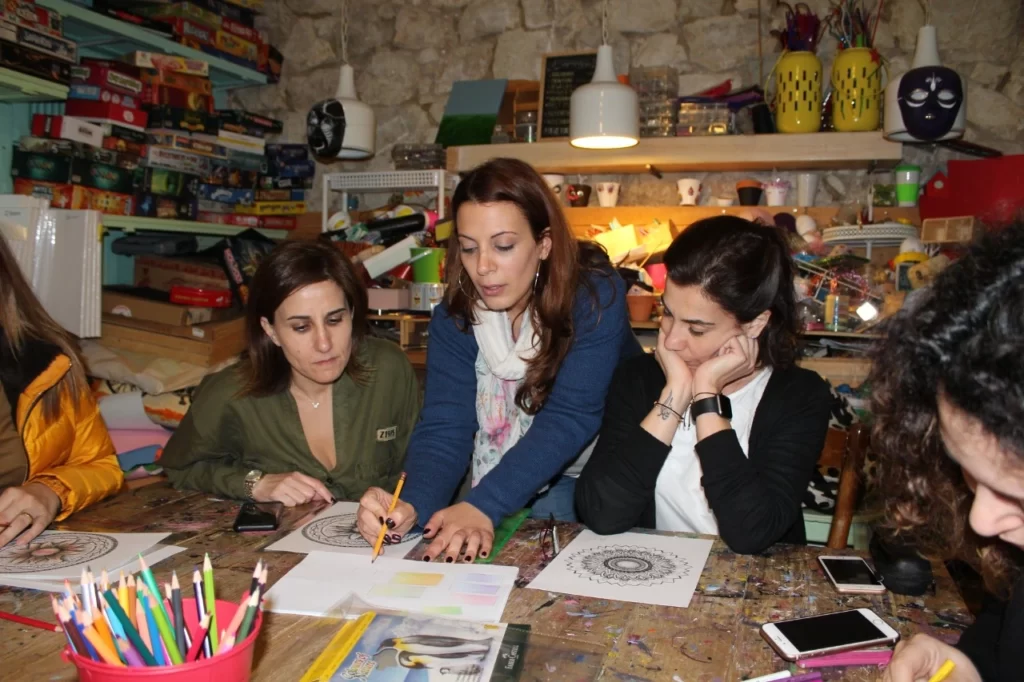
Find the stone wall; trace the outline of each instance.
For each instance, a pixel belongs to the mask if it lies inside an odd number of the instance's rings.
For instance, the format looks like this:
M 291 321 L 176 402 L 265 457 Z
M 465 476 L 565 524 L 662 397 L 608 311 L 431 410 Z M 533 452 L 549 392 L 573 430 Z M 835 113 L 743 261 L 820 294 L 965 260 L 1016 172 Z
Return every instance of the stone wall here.
M 349 0 L 349 59 L 356 71 L 358 95 L 375 109 L 378 124 L 376 157 L 368 162 L 320 165 L 320 170 L 389 170 L 391 149 L 395 143 L 432 142 L 453 81 L 489 77 L 539 79 L 541 55 L 546 52 L 595 48 L 601 43 L 601 0 Z M 942 61 L 965 77 L 968 102 L 968 139 L 1010 153 L 1024 152 L 1024 48 L 1021 39 L 1021 0 L 887 0 L 875 41 L 893 76 L 910 68 L 918 28 L 924 23 L 926 5 L 937 28 Z M 610 41 L 619 73 L 633 66 L 669 65 L 678 69 L 680 94 L 690 94 L 730 78 L 734 87 L 763 83 L 778 56 L 776 41 L 767 33 L 785 23 L 773 0 L 608 0 Z M 280 84 L 236 91 L 233 104 L 285 120 L 284 141 L 304 141 L 305 115 L 312 103 L 334 94 L 340 60 L 340 0 L 267 0 L 267 13 L 260 20 L 287 60 Z M 675 204 L 675 174 L 660 181 L 648 176 L 606 176 L 623 182 L 621 203 L 639 205 Z M 845 189 L 845 201 L 852 203 L 863 197 L 869 179 L 862 173 L 830 173 L 830 183 L 822 183 L 818 203 L 837 203 L 836 197 L 826 195 L 828 185 Z M 951 156 L 947 152 L 908 146 L 905 157 L 925 167 L 926 177 Z M 713 193 L 727 193 L 737 174 L 707 174 L 704 185 Z M 836 41 L 827 35 L 819 51 L 828 72 Z M 809 0 L 808 4 L 822 16 L 829 0 Z M 759 7 L 763 59 L 758 58 Z

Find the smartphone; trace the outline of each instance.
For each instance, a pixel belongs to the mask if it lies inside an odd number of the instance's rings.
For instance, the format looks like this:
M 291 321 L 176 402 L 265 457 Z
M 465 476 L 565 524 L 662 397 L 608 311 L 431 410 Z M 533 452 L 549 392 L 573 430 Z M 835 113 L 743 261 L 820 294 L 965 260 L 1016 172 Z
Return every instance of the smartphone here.
M 819 556 L 818 560 L 828 578 L 838 592 L 845 594 L 883 594 L 887 589 L 880 578 L 862 558 L 847 556 Z
M 857 609 L 816 616 L 764 624 L 759 628 L 762 636 L 786 661 L 797 661 L 801 659 L 876 646 L 891 646 L 899 640 L 900 634 L 869 609 Z
M 234 523 L 235 532 L 273 531 L 278 529 L 283 507 L 280 502 L 263 503 L 247 502 L 242 504 Z

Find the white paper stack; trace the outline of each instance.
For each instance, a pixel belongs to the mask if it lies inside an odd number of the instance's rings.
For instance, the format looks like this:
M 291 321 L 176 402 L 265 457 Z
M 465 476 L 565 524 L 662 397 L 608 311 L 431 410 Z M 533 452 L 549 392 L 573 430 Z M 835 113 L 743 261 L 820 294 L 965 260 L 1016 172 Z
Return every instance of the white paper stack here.
M 19 195 L 0 195 L 0 233 L 9 245 L 26 278 L 35 289 L 38 283 L 37 277 L 42 276 L 36 265 L 37 243 L 42 237 L 40 223 L 49 211 L 49 204 L 45 199 Z

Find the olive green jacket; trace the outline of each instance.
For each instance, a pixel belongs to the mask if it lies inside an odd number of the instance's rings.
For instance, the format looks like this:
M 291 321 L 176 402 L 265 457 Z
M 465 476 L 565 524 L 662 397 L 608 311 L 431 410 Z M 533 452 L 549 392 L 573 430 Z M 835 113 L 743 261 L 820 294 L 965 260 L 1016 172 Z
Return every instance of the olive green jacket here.
M 358 353 L 370 376 L 364 385 L 358 385 L 347 372 L 334 384 L 332 400 L 337 463 L 330 471 L 311 454 L 300 420 L 297 405 L 289 390 L 266 397 L 238 397 L 243 380 L 236 366 L 206 377 L 196 391 L 191 408 L 167 444 L 159 461 L 176 488 L 200 490 L 231 498 L 247 498 L 244 476 L 255 468 L 267 473 L 287 473 L 296 471 L 321 480 L 338 500 L 357 500 L 370 485 L 392 490 L 403 467 L 407 443 L 419 415 L 420 393 L 416 376 L 405 354 L 394 343 L 374 338 L 365 338 Z

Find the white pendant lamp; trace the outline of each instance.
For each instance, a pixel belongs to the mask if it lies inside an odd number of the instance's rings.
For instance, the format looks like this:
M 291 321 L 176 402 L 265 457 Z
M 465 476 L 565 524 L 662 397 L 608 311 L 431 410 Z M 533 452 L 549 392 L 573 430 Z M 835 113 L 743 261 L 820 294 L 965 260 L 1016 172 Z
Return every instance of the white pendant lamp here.
M 375 154 L 376 117 L 372 108 L 358 99 L 354 85 L 354 72 L 347 58 L 347 3 L 342 3 L 342 37 L 341 41 L 342 61 L 339 77 L 339 84 L 333 99 L 324 100 L 313 105 L 307 116 L 307 143 L 317 158 L 327 159 L 332 158 L 351 160 L 367 159 Z
M 639 143 L 639 108 L 637 94 L 632 88 L 619 82 L 615 74 L 611 47 L 608 43 L 607 26 L 607 0 L 605 0 L 602 13 L 602 44 L 599 48 L 594 76 L 589 84 L 577 88 L 572 94 L 570 104 L 570 141 L 573 146 L 585 149 L 611 149 L 632 147 Z

